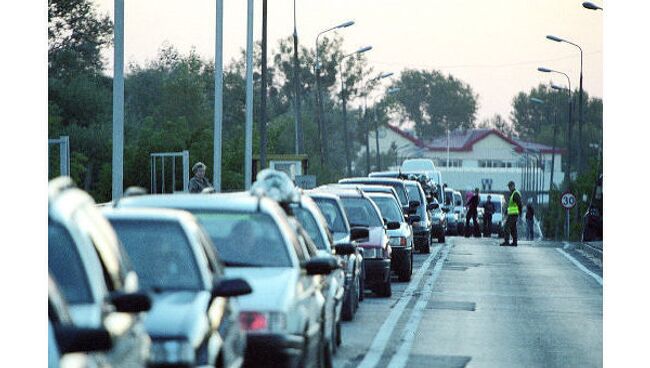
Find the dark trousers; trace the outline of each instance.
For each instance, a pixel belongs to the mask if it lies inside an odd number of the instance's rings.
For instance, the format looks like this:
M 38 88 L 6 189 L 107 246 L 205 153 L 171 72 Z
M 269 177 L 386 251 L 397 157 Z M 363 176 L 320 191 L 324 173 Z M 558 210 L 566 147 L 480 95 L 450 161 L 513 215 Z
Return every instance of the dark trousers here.
M 527 239 L 530 240 L 534 240 L 534 219 L 526 219 L 527 229 Z
M 480 237 L 480 230 L 478 222 L 477 213 L 477 211 L 469 211 L 466 215 L 465 232 L 465 236 L 470 236 L 474 234 L 479 234 L 478 237 Z M 472 230 L 470 230 L 469 225 L 470 219 L 472 219 L 474 225 Z
M 504 237 L 505 243 L 509 243 L 510 237 L 511 234 L 513 239 L 513 244 L 517 244 L 517 223 L 518 215 L 508 215 L 506 221 L 504 232 Z
M 484 214 L 483 221 L 483 232 L 485 237 L 490 237 L 491 235 L 492 215 L 490 214 L 488 215 Z

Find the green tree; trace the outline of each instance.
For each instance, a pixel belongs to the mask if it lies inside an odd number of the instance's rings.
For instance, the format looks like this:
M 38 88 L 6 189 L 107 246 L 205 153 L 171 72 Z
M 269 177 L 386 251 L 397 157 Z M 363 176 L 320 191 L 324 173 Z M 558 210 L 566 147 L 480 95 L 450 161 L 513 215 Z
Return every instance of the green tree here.
M 400 78 L 391 86 L 400 88 L 395 97 L 395 103 L 392 108 L 402 122 L 410 121 L 415 123 L 415 130 L 419 138 L 427 139 L 440 135 L 448 128 L 452 129 L 458 128 L 469 129 L 474 125 L 478 98 L 469 85 L 450 75 L 446 76 L 435 70 L 429 71 L 408 69 L 401 72 Z

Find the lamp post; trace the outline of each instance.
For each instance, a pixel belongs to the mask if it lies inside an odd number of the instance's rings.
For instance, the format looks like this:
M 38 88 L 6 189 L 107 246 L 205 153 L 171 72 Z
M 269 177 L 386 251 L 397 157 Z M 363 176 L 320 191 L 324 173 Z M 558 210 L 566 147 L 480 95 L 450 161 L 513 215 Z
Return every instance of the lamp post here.
M 550 197 L 550 192 L 553 186 L 554 182 L 554 172 L 555 152 L 556 148 L 557 126 L 557 116 L 555 113 L 555 107 L 554 109 L 554 117 L 553 140 L 552 149 L 551 172 L 549 190 L 549 199 Z M 570 90 L 565 87 L 562 87 L 554 84 L 550 84 L 552 88 L 558 91 L 566 90 L 570 94 Z M 554 101 L 553 106 L 555 106 L 556 94 L 554 94 L 553 97 Z
M 370 91 L 369 85 L 373 82 L 392 76 L 395 73 L 389 72 L 381 73 L 377 76 L 369 80 L 366 86 L 366 93 L 364 96 L 364 108 L 365 112 L 364 116 L 366 131 L 365 141 L 366 147 L 366 162 L 367 174 L 371 173 L 370 172 L 370 165 L 369 136 L 370 126 L 369 128 L 368 115 L 367 98 Z M 376 113 L 373 107 L 373 117 L 376 121 Z
M 547 68 L 543 67 L 538 67 L 537 70 L 541 72 L 548 73 L 555 73 L 564 75 L 567 79 L 568 85 L 569 102 L 568 107 L 567 137 L 567 169 L 565 172 L 564 177 L 565 185 L 569 185 L 570 181 L 571 162 L 572 156 L 571 152 L 572 124 L 572 108 L 573 110 L 572 102 L 573 98 L 572 97 L 571 82 L 569 76 L 565 73 Z
M 245 128 L 244 171 L 244 186 L 245 190 L 249 190 L 252 184 L 252 147 L 253 125 L 253 16 L 254 4 L 253 0 L 248 0 L 247 5 L 247 40 L 246 63 L 246 100 Z
M 374 128 L 375 128 L 376 151 L 377 169 L 379 171 L 381 171 L 381 160 L 379 144 L 379 143 L 378 120 L 376 115 L 376 111 L 375 110 L 374 116 L 375 124 Z M 392 87 L 387 90 L 386 95 L 389 96 L 399 92 L 401 88 L 397 87 Z
M 115 16 L 114 33 L 115 46 L 114 49 L 114 68 L 113 88 L 112 95 L 113 99 L 112 122 L 113 127 L 112 156 L 112 199 L 115 203 L 123 196 L 123 165 L 124 149 L 123 145 L 124 139 L 124 0 L 114 0 L 114 12 Z
M 603 11 L 603 8 L 596 5 L 591 2 L 583 2 L 582 5 L 585 8 L 591 10 L 599 10 Z
M 323 110 L 323 104 L 320 86 L 320 66 L 319 43 L 319 38 L 322 34 L 339 29 L 346 28 L 354 25 L 354 21 L 348 21 L 333 27 L 325 30 L 318 33 L 315 43 L 316 47 L 315 48 L 316 54 L 315 69 L 317 97 L 317 122 L 320 146 L 321 166 L 326 162 L 328 154 L 327 149 L 327 130 L 326 123 L 322 120 Z
M 296 1 L 294 0 L 293 6 L 294 16 L 293 47 L 294 45 L 293 60 L 294 86 L 295 94 L 294 108 L 295 132 L 295 153 L 299 154 L 304 152 L 304 143 L 303 130 L 301 118 L 301 107 L 300 84 L 299 62 L 298 55 L 298 38 L 296 20 Z
M 582 48 L 578 45 L 570 41 L 551 35 L 547 35 L 546 38 L 553 41 L 558 42 L 563 42 L 574 46 L 578 48 L 580 52 L 580 74 L 579 87 L 578 110 L 578 163 L 577 167 L 579 173 L 582 169 L 582 135 L 583 115 L 582 111 L 583 107 L 582 99 L 583 101 L 583 52 Z
M 349 135 L 347 123 L 347 99 L 345 87 L 345 79 L 343 75 L 343 70 L 342 65 L 344 60 L 348 58 L 368 51 L 372 49 L 372 46 L 368 46 L 361 48 L 352 53 L 343 56 L 339 61 L 339 72 L 341 79 L 341 91 L 342 107 L 343 117 L 344 131 L 343 131 L 345 147 L 346 165 L 346 172 L 348 177 L 352 176 L 351 175 L 351 167 L 349 147 Z

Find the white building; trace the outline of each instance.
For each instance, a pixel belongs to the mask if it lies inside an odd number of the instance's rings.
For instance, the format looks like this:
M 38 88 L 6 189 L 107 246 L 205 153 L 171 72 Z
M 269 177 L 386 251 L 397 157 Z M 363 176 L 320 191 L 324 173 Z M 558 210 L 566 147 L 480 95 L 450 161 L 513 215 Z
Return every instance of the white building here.
M 437 137 L 429 141 L 418 139 L 412 134 L 396 127 L 391 125 L 379 129 L 379 148 L 381 153 L 388 153 L 392 146 L 396 148 L 398 159 L 393 163 L 383 163 L 383 169 L 389 168 L 396 169 L 403 160 L 409 158 L 431 158 L 441 172 L 444 181 L 450 187 L 461 190 L 467 190 L 477 187 L 483 191 L 498 192 L 506 192 L 508 181 L 513 180 L 521 191 L 548 191 L 551 175 L 553 152 L 552 147 L 510 138 L 495 129 L 453 130 L 448 136 Z M 555 149 L 555 156 L 553 180 L 558 187 L 563 179 L 561 149 Z M 371 153 L 376 152 L 375 145 L 371 143 Z M 369 139 L 375 143 L 374 131 Z M 528 165 L 524 164 L 528 158 Z

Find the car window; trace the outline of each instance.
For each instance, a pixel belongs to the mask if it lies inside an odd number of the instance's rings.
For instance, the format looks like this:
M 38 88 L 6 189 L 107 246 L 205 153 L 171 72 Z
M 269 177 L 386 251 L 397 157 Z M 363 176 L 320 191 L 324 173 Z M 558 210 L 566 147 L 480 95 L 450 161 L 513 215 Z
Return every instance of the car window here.
M 342 197 L 342 202 L 351 226 L 357 226 L 372 227 L 383 226 L 382 220 L 373 207 L 371 202 L 367 198 L 347 197 Z
M 193 211 L 201 224 L 208 233 L 217 250 L 219 257 L 226 266 L 239 267 L 291 267 L 291 260 L 285 244 L 277 225 L 269 215 L 260 213 L 222 212 L 212 211 Z
M 425 214 L 425 208 L 426 202 L 425 198 L 422 198 L 422 193 L 420 192 L 420 188 L 416 185 L 407 184 L 406 186 L 409 194 L 409 198 L 414 201 L 419 201 L 420 205 L 417 210 L 417 214 L 423 218 L 424 218 Z
M 159 220 L 136 220 L 110 219 L 111 223 L 131 260 L 138 275 L 141 288 L 145 290 L 198 290 L 202 288 L 201 278 L 194 252 L 182 227 L 177 221 Z
M 395 184 L 396 185 L 390 185 L 396 190 L 397 194 L 402 206 L 408 206 L 408 197 L 406 191 L 405 191 L 403 186 Z
M 48 267 L 68 303 L 73 304 L 77 304 L 92 303 L 92 295 L 83 263 L 76 246 L 69 232 L 60 223 L 50 220 L 48 223 Z
M 343 214 L 340 209 L 337 205 L 335 200 L 330 199 L 318 198 L 312 198 L 316 203 L 323 214 L 328 224 L 328 226 L 332 232 L 343 233 L 349 232 L 348 231 L 345 226 L 343 218 Z
M 404 220 L 401 209 L 394 199 L 385 197 L 375 196 L 370 195 L 370 197 L 380 209 L 382 217 L 387 219 L 390 222 L 403 222 Z
M 315 218 L 313 216 L 307 209 L 300 207 L 296 204 L 292 204 L 291 206 L 295 216 L 303 227 L 318 249 L 323 250 L 327 250 L 325 242 L 326 241 L 321 233 Z

